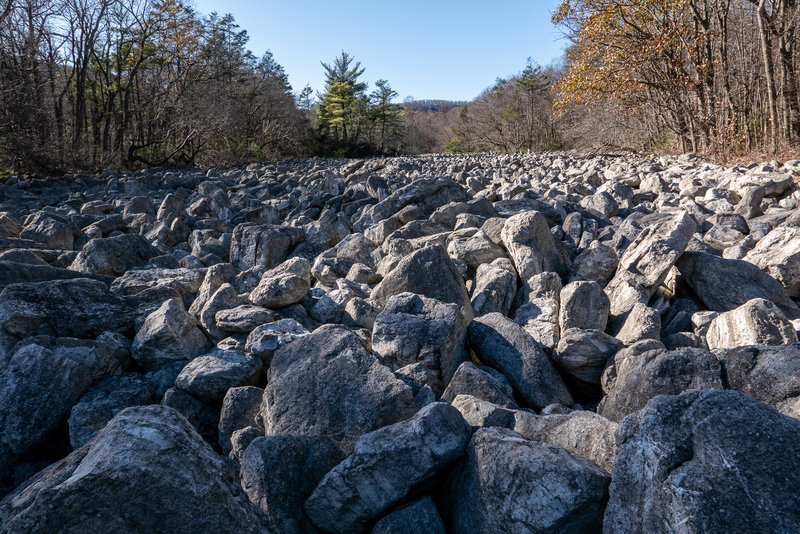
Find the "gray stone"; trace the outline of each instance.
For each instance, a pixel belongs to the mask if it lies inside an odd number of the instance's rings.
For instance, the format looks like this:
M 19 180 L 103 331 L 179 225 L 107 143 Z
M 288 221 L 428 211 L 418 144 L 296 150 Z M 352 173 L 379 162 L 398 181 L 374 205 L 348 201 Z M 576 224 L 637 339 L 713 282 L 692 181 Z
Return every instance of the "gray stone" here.
M 571 268 L 569 279 L 570 282 L 581 281 L 593 281 L 604 287 L 610 282 L 617 270 L 619 261 L 617 254 L 614 249 L 603 244 L 598 241 L 593 241 L 590 246 L 576 257 Z
M 600 285 L 593 281 L 582 281 L 580 282 L 572 282 L 563 287 L 560 293 L 560 299 L 559 324 L 561 332 L 571 328 L 577 328 L 585 330 L 597 330 L 604 331 L 606 327 L 610 308 L 609 300 Z
M 251 223 L 243 223 L 236 226 L 233 231 L 230 253 L 230 262 L 243 271 L 255 266 L 270 269 L 278 265 L 286 259 L 292 248 L 305 239 L 304 230 L 293 227 Z
M 544 272 L 530 277 L 517 292 L 515 304 L 516 308 L 513 312 L 514 322 L 518 324 L 539 343 L 549 349 L 554 349 L 558 342 L 560 335 L 559 323 L 560 295 L 562 288 L 561 280 L 558 274 L 553 272 Z
M 288 318 L 268 323 L 255 328 L 248 336 L 246 343 L 245 350 L 259 357 L 268 365 L 271 363 L 274 352 L 278 349 L 309 333 L 308 330 L 294 319 Z
M 800 298 L 800 228 L 781 226 L 771 231 L 762 239 L 755 246 L 743 259 L 755 265 L 780 282 L 784 287 L 789 297 Z
M 0 426 L 3 430 L 0 436 L 0 445 L 5 445 L 12 454 L 24 454 L 30 447 L 47 439 L 69 415 L 70 411 L 91 388 L 103 379 L 113 374 L 126 363 L 130 355 L 126 340 L 118 334 L 104 333 L 95 341 L 37 336 L 28 338 L 17 345 L 0 367 Z
M 9 334 L 21 338 L 34 335 L 51 335 L 61 337 L 92 338 L 99 336 L 104 331 L 127 333 L 131 330 L 133 315 L 123 299 L 108 291 L 106 285 L 99 281 L 87 279 L 74 279 L 43 282 L 13 284 L 6 287 L 0 294 L 0 327 Z
M 513 409 L 519 408 L 513 399 L 513 388 L 504 375 L 488 366 L 477 366 L 471 362 L 464 362 L 459 367 L 442 394 L 441 400 L 452 402 L 456 396 L 463 394 L 475 397 L 497 405 Z
M 305 436 L 285 435 L 259 437 L 250 442 L 242 455 L 240 474 L 242 486 L 250 499 L 266 515 L 271 531 L 289 534 L 301 534 L 317 531 L 303 512 L 303 504 L 326 473 L 346 458 L 331 438 L 320 436 Z
M 66 218 L 42 211 L 36 213 L 32 219 L 19 234 L 20 238 L 43 244 L 50 248 L 59 249 L 72 249 L 74 242 L 76 230 L 69 222 Z
M 425 497 L 410 504 L 400 507 L 376 523 L 369 534 L 416 534 L 420 533 L 433 534 L 445 534 L 445 529 L 440 516 L 433 502 L 430 497 Z
M 151 387 L 141 374 L 130 373 L 106 378 L 80 398 L 79 402 L 72 407 L 68 421 L 70 440 L 73 450 L 81 447 L 90 440 L 119 412 L 126 408 L 150 404 L 154 397 Z
M 362 234 L 357 233 L 349 235 L 333 247 L 317 257 L 310 272 L 315 279 L 328 286 L 333 285 L 337 279 L 346 277 L 354 264 L 367 262 L 367 266 L 371 267 L 371 254 L 376 246 Z
M 460 261 L 466 265 L 470 269 L 474 270 L 483 264 L 488 264 L 500 258 L 506 258 L 506 254 L 503 248 L 489 239 L 481 230 L 467 229 L 454 232 L 448 238 L 447 252 L 451 257 Z
M 263 394 L 263 389 L 251 386 L 231 387 L 223 398 L 218 427 L 218 439 L 223 455 L 228 455 L 231 451 L 231 437 L 234 432 L 249 427 L 261 427 L 258 417 L 261 401 Z
M 282 308 L 302 301 L 311 287 L 311 272 L 309 262 L 302 258 L 291 258 L 278 266 L 264 273 L 257 287 L 250 293 L 249 300 L 254 304 L 271 308 Z
M 727 380 L 729 388 L 741 391 L 756 399 L 771 405 L 785 415 L 800 419 L 800 344 L 784 347 L 751 346 L 734 348 L 720 352 L 717 356 L 724 361 Z
M 584 330 L 573 328 L 564 331 L 557 347 L 553 354 L 553 362 L 588 393 L 598 392 L 603 371 L 608 361 L 623 345 L 621 341 L 598 330 Z
M 460 306 L 467 320 L 472 317 L 470 301 L 462 276 L 442 246 L 436 245 L 423 248 L 412 253 L 401 261 L 375 288 L 371 294 L 371 298 L 382 308 L 392 296 L 406 292 L 418 294 L 447 303 L 454 303 Z
M 517 275 L 512 263 L 507 259 L 501 258 L 489 264 L 482 264 L 477 267 L 472 293 L 471 305 L 475 316 L 479 316 L 494 312 L 508 315 L 517 292 Z
M 377 428 L 408 418 L 417 411 L 411 388 L 397 378 L 371 354 L 367 352 L 358 336 L 347 328 L 326 326 L 298 339 L 275 352 L 269 371 L 268 380 L 260 411 L 267 435 L 299 434 L 306 435 L 329 435 L 348 452 L 360 436 Z
M 497 532 L 582 534 L 601 532 L 603 509 L 608 492 L 609 476 L 593 463 L 563 449 L 545 445 L 537 445 L 506 429 L 490 428 L 478 430 L 470 441 L 465 458 L 451 476 L 446 493 L 446 521 L 454 534 Z
M 468 332 L 468 338 L 471 348 L 480 360 L 503 373 L 527 404 L 534 409 L 540 409 L 555 402 L 566 405 L 573 405 L 573 399 L 551 361 L 536 342 L 520 327 L 510 320 L 497 313 L 493 313 L 472 320 Z
M 492 427 L 513 428 L 515 423 L 515 414 L 516 410 L 509 409 L 470 395 L 460 394 L 451 401 L 451 405 L 458 410 L 471 427 L 473 431 L 483 427 Z
M 111 276 L 119 276 L 131 269 L 145 265 L 151 259 L 159 255 L 160 251 L 151 245 L 143 236 L 136 234 L 125 234 L 118 236 L 91 240 L 85 244 L 69 268 L 72 270 L 94 274 L 101 274 Z
M 278 314 L 271 310 L 259 306 L 245 305 L 241 305 L 234 308 L 222 310 L 218 311 L 215 316 L 216 326 L 223 331 L 248 334 L 261 325 L 275 321 L 279 318 Z
M 800 530 L 800 495 L 796 490 L 800 481 L 800 471 L 794 466 L 800 454 L 800 422 L 782 415 L 770 407 L 738 391 L 689 391 L 679 396 L 661 396 L 650 402 L 645 409 L 625 420 L 617 432 L 617 454 L 603 528 L 607 533 L 654 533 L 695 532 L 712 533 L 749 532 L 794 532 Z
M 470 437 L 470 429 L 457 410 L 446 403 L 432 403 L 423 408 L 411 419 L 382 428 L 361 437 L 356 444 L 352 455 L 332 469 L 320 482 L 304 505 L 305 511 L 316 526 L 324 530 L 338 532 L 351 532 L 361 530 L 369 520 L 377 516 L 408 495 L 413 488 L 434 475 L 462 455 Z
M 798 338 L 794 326 L 784 315 L 777 306 L 770 301 L 763 299 L 753 299 L 735 309 L 721 314 L 712 320 L 708 326 L 705 336 L 706 341 L 710 350 L 715 351 L 749 345 L 787 345 L 797 342 Z
M 211 404 L 220 402 L 230 388 L 257 384 L 263 362 L 258 358 L 236 351 L 214 351 L 213 353 L 195 358 L 186 365 L 176 379 L 175 387 L 184 391 L 204 402 Z
M 660 315 L 658 311 L 641 303 L 636 303 L 629 312 L 622 326 L 615 337 L 625 345 L 631 345 L 637 342 L 647 339 L 660 339 L 661 335 L 661 322 Z
M 548 271 L 564 273 L 567 267 L 567 263 L 563 254 L 556 244 L 544 216 L 536 211 L 527 211 L 513 216 L 506 220 L 502 233 L 503 244 L 508 251 L 519 275 L 522 280 L 526 281 L 533 276 Z
M 465 347 L 467 324 L 457 305 L 442 303 L 436 300 L 409 293 L 401 293 L 390 298 L 382 312 L 377 315 L 372 334 L 372 350 L 381 356 L 385 365 L 394 370 L 419 361 L 438 373 L 443 383 L 447 384 L 460 364 L 468 359 Z
M 147 317 L 135 337 L 132 346 L 132 356 L 139 365 L 146 369 L 156 367 L 172 361 L 190 359 L 201 354 L 208 346 L 208 341 L 200 329 L 196 320 L 184 310 L 179 301 L 171 299 L 164 302 L 162 306 Z
M 516 411 L 515 416 L 515 423 L 511 429 L 533 443 L 550 445 L 561 448 L 590 460 L 609 473 L 611 473 L 616 452 L 615 433 L 619 424 L 591 411 L 578 410 L 565 414 L 536 415 L 523 411 Z
M 620 421 L 628 415 L 641 409 L 653 398 L 659 395 L 675 395 L 691 389 L 705 389 L 712 388 L 723 389 L 722 364 L 713 354 L 703 349 L 684 348 L 668 351 L 664 348 L 641 351 L 635 345 L 617 353 L 614 358 L 614 369 L 615 377 L 611 380 L 606 380 L 603 385 L 606 394 L 597 408 L 597 413 L 614 421 Z M 639 343 L 646 349 L 648 342 Z
M 7 532 L 56 532 L 73 533 L 111 531 L 118 532 L 201 532 L 259 532 L 266 528 L 264 517 L 248 500 L 239 483 L 235 470 L 211 449 L 177 411 L 162 405 L 124 409 L 89 443 L 42 472 L 0 503 L 0 530 Z
M 761 298 L 772 301 L 785 313 L 792 315 L 800 313 L 780 282 L 763 272 L 756 266 L 746 261 L 722 258 L 705 253 L 687 252 L 675 263 L 682 277 L 701 299 L 708 309 L 720 312 L 732 310 L 755 298 Z

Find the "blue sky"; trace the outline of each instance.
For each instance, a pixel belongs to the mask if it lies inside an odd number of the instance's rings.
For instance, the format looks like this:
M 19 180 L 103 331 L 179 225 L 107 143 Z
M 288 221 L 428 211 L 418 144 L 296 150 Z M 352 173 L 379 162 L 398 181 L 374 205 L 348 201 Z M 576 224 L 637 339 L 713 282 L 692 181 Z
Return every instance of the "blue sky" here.
M 320 61 L 329 62 L 343 50 L 354 56 L 366 70 L 363 76 L 373 90 L 375 80 L 385 78 L 399 94 L 399 98 L 471 100 L 495 80 L 522 71 L 529 56 L 543 66 L 560 58 L 566 43 L 549 21 L 559 0 L 497 0 L 493 2 L 417 0 L 399 2 L 350 0 L 331 1 L 219 0 L 194 0 L 200 13 L 232 13 L 241 28 L 247 30 L 250 37 L 249 48 L 259 57 L 269 48 L 284 68 L 295 91 L 300 91 L 308 82 L 316 92 L 324 88 L 324 76 Z

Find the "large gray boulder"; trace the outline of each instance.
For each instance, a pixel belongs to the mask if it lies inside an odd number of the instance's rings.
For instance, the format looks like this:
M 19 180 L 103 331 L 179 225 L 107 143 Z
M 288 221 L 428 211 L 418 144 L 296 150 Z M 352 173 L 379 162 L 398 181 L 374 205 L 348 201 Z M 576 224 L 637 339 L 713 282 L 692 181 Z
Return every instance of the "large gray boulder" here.
M 25 453 L 30 447 L 48 438 L 68 417 L 72 408 L 87 391 L 103 379 L 113 374 L 127 363 L 130 355 L 126 339 L 118 334 L 104 333 L 95 341 L 43 336 L 30 337 L 19 344 L 0 367 L 0 428 L 4 429 L 0 435 L 0 449 L 4 444 L 11 453 L 18 455 Z M 4 462 L 0 455 L 0 469 Z
M 605 289 L 610 301 L 610 314 L 616 318 L 625 316 L 636 303 L 646 304 L 657 288 L 664 280 L 672 267 L 687 247 L 697 225 L 686 211 L 682 211 L 668 219 L 649 226 L 642 231 L 627 248 L 620 259 L 616 274 Z
M 260 412 L 267 435 L 297 434 L 330 436 L 347 451 L 351 450 L 356 440 L 365 433 L 410 417 L 417 411 L 411 388 L 399 379 L 371 353 L 367 352 L 358 336 L 345 327 L 325 326 L 277 350 L 273 356 Z
M 219 404 L 229 389 L 235 387 L 254 385 L 258 383 L 262 366 L 262 362 L 260 358 L 241 352 L 232 350 L 216 350 L 209 354 L 192 359 L 181 371 L 176 379 L 175 387 L 208 404 Z
M 228 389 L 223 399 L 219 417 L 218 430 L 218 442 L 223 454 L 228 455 L 231 451 L 231 438 L 234 432 L 249 427 L 258 428 L 263 431 L 259 415 L 260 407 L 264 389 L 251 386 L 242 386 Z
M 260 267 L 266 269 L 270 269 L 278 265 L 286 259 L 291 249 L 305 239 L 305 234 L 302 229 L 286 226 L 279 226 L 267 224 L 241 223 L 234 228 L 231 242 L 230 255 L 230 262 L 243 271 L 253 267 Z
M 461 274 L 447 254 L 445 250 L 440 244 L 423 248 L 412 253 L 403 259 L 374 289 L 371 294 L 371 298 L 382 308 L 392 296 L 407 292 L 418 294 L 444 302 L 458 304 L 468 321 L 472 317 L 472 313 L 469 296 Z
M 371 254 L 376 246 L 362 234 L 356 233 L 349 235 L 333 247 L 320 254 L 314 262 L 311 272 L 316 280 L 327 286 L 331 286 L 340 278 L 344 278 L 355 264 L 360 263 L 372 268 L 373 264 Z
M 413 488 L 431 477 L 462 455 L 470 437 L 470 428 L 456 409 L 440 401 L 424 407 L 411 419 L 369 433 L 359 439 L 351 456 L 331 470 L 321 481 L 304 505 L 305 510 L 315 525 L 324 530 L 336 532 L 357 532 L 363 529 L 367 522 L 389 508 L 407 495 Z
M 720 352 L 716 355 L 724 361 L 728 385 L 730 389 L 741 391 L 761 401 L 771 405 L 785 415 L 800 419 L 800 345 L 795 344 L 785 347 L 751 346 L 734 348 Z
M 430 497 L 425 497 L 412 503 L 400 507 L 376 523 L 369 534 L 416 534 L 420 533 L 433 534 L 445 534 L 445 528 L 435 505 Z
M 705 337 L 710 350 L 715 351 L 749 345 L 788 345 L 797 342 L 798 338 L 795 328 L 776 305 L 766 299 L 753 299 L 733 310 L 721 314 L 712 320 L 708 327 Z
M 625 419 L 617 433 L 618 454 L 615 462 L 608 506 L 603 526 L 606 533 L 665 533 L 800 532 L 800 494 L 796 490 L 800 482 L 800 470 L 796 464 L 800 455 L 800 421 L 782 415 L 772 408 L 740 392 L 711 390 L 689 392 L 676 396 L 660 396 L 651 401 L 645 409 Z
M 264 273 L 259 283 L 249 296 L 249 301 L 256 305 L 271 308 L 282 308 L 302 301 L 311 287 L 311 272 L 309 262 L 302 258 L 291 258 Z
M 447 384 L 460 364 L 468 359 L 465 347 L 467 324 L 457 304 L 446 304 L 433 299 L 410 293 L 401 293 L 390 298 L 382 312 L 376 318 L 372 334 L 372 348 L 393 371 L 410 364 L 420 362 L 438 373 L 443 383 Z
M 512 263 L 506 258 L 500 258 L 489 264 L 482 264 L 477 267 L 472 293 L 471 305 L 475 316 L 480 316 L 489 313 L 496 312 L 507 315 L 513 303 L 517 290 L 517 275 Z
M 503 243 L 513 261 L 520 278 L 525 281 L 535 275 L 549 271 L 564 274 L 568 265 L 562 250 L 557 245 L 547 223 L 547 219 L 540 213 L 536 211 L 527 211 L 512 216 L 506 220 L 501 234 Z
M 468 340 L 473 351 L 481 361 L 503 373 L 524 400 L 533 408 L 539 410 L 550 404 L 557 403 L 569 406 L 573 404 L 573 400 L 563 381 L 548 357 L 532 337 L 514 322 L 498 313 L 492 313 L 472 320 L 468 332 Z
M 604 331 L 607 324 L 610 307 L 609 299 L 599 284 L 593 281 L 579 281 L 570 283 L 563 287 L 560 293 L 559 324 L 562 333 L 569 328 L 578 328 L 584 330 L 595 330 Z
M 675 264 L 682 277 L 710 310 L 725 312 L 736 308 L 755 298 L 761 298 L 774 302 L 784 313 L 794 316 L 800 313 L 781 283 L 762 271 L 750 262 L 732 259 L 726 259 L 700 252 L 685 252 Z
M 549 349 L 555 349 L 560 336 L 559 320 L 560 296 L 562 289 L 561 277 L 556 272 L 544 272 L 532 276 L 523 283 L 516 296 L 516 308 L 513 312 L 513 319 L 518 324 L 537 342 Z
M 47 212 L 41 211 L 35 214 L 19 235 L 20 238 L 29 240 L 46 245 L 47 247 L 57 249 L 72 249 L 77 231 L 67 218 Z
M 188 307 L 192 304 L 206 277 L 206 269 L 184 268 L 171 269 L 163 268 L 154 268 L 152 269 L 132 270 L 117 278 L 111 285 L 111 291 L 121 296 L 136 296 L 147 292 L 151 290 L 174 291 L 180 294 L 184 306 Z M 209 295 L 213 294 L 213 290 Z
M 476 366 L 473 362 L 468 361 L 461 364 L 442 393 L 441 400 L 452 402 L 459 394 L 469 395 L 497 405 L 514 409 L 519 408 L 513 398 L 513 388 L 509 382 L 503 374 L 488 366 Z
M 60 337 L 95 338 L 105 331 L 126 333 L 131 330 L 133 322 L 132 311 L 123 299 L 109 291 L 106 285 L 99 281 L 87 279 L 73 279 L 44 282 L 13 284 L 6 287 L 0 294 L 0 327 L 9 334 L 21 338 L 34 335 L 50 335 Z
M 75 533 L 110 531 L 125 533 L 168 531 L 173 532 L 261 532 L 267 528 L 264 516 L 247 498 L 239 483 L 235 469 L 212 450 L 177 411 L 162 405 L 124 409 L 89 443 L 40 473 L 0 503 L 0 530 L 7 532 L 52 532 Z
M 7 286 L 13 284 L 31 282 L 45 282 L 55 280 L 59 280 L 81 278 L 88 278 L 99 280 L 108 285 L 113 282 L 113 278 L 102 275 L 92 275 L 63 268 L 54 267 L 47 264 L 41 264 L 21 263 L 16 260 L 7 259 L 7 253 L 3 253 L 0 262 L 0 291 Z M 12 249 L 8 252 L 13 252 L 20 249 Z
M 73 406 L 70 412 L 68 422 L 70 441 L 73 450 L 81 447 L 97 434 L 116 414 L 126 408 L 150 404 L 154 399 L 152 387 L 144 377 L 136 373 L 127 373 L 106 378 L 80 398 L 79 402 Z
M 550 445 L 562 448 L 590 460 L 609 473 L 611 473 L 616 452 L 615 433 L 619 424 L 591 411 L 579 410 L 564 414 L 536 415 L 520 410 L 515 412 L 515 423 L 511 429 L 533 443 Z
M 800 298 L 800 227 L 779 226 L 770 232 L 756 244 L 756 245 L 743 259 L 755 265 L 780 282 L 785 288 L 789 297 Z
M 138 234 L 124 234 L 117 236 L 106 238 L 93 239 L 85 244 L 69 268 L 72 270 L 94 274 L 101 274 L 115 277 L 123 274 L 132 268 L 144 265 L 151 259 L 162 253 L 154 247 L 142 236 Z
M 323 477 L 346 457 L 331 438 L 322 436 L 283 435 L 259 437 L 250 442 L 242 455 L 240 473 L 242 485 L 250 500 L 259 507 L 266 517 L 271 531 L 289 534 L 301 534 L 317 531 L 303 511 L 303 505 Z
M 536 444 L 509 430 L 497 428 L 483 428 L 475 433 L 467 448 L 466 456 L 451 476 L 445 493 L 447 523 L 454 534 L 464 534 L 494 532 L 579 534 L 601 532 L 603 510 L 607 497 L 610 477 L 593 463 L 561 448 Z
M 563 332 L 557 347 L 553 354 L 553 361 L 576 385 L 580 385 L 587 393 L 598 392 L 602 375 L 608 361 L 622 346 L 622 342 L 615 338 L 598 330 L 584 330 L 576 328 L 572 328 Z
M 704 349 L 684 348 L 668 351 L 663 348 L 650 349 L 651 342 L 645 341 L 620 351 L 615 355 L 613 367 L 607 370 L 604 379 L 603 387 L 605 394 L 597 409 L 598 413 L 614 421 L 620 421 L 628 415 L 641 409 L 653 398 L 659 395 L 674 395 L 692 389 L 724 388 L 721 362 L 712 354 Z M 661 344 L 653 341 L 652 345 Z
M 142 368 L 149 369 L 174 361 L 188 360 L 201 354 L 208 346 L 208 341 L 199 326 L 198 321 L 187 312 L 178 300 L 171 299 L 164 302 L 162 306 L 147 316 L 142 326 L 137 333 L 132 344 L 132 355 L 134 359 Z

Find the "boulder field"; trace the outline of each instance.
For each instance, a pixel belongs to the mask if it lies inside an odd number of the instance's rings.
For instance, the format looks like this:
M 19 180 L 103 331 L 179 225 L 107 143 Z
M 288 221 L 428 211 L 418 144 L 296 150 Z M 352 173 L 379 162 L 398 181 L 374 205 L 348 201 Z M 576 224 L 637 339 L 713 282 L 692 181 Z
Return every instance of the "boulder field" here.
M 427 156 L 357 160 L 297 160 L 227 169 L 175 169 L 51 177 L 0 177 L 0 532 L 53 532 L 496 533 L 685 533 L 800 532 L 800 161 L 757 163 L 726 168 L 690 156 L 637 158 L 552 154 Z

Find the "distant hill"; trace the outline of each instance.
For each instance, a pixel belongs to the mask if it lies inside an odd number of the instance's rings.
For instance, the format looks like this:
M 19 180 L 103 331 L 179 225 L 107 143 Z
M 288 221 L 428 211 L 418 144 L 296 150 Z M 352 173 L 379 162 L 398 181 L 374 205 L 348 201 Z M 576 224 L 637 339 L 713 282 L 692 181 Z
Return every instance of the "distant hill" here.
M 454 108 L 463 106 L 468 102 L 464 101 L 434 100 L 407 100 L 401 104 L 406 110 L 427 113 L 446 112 Z

